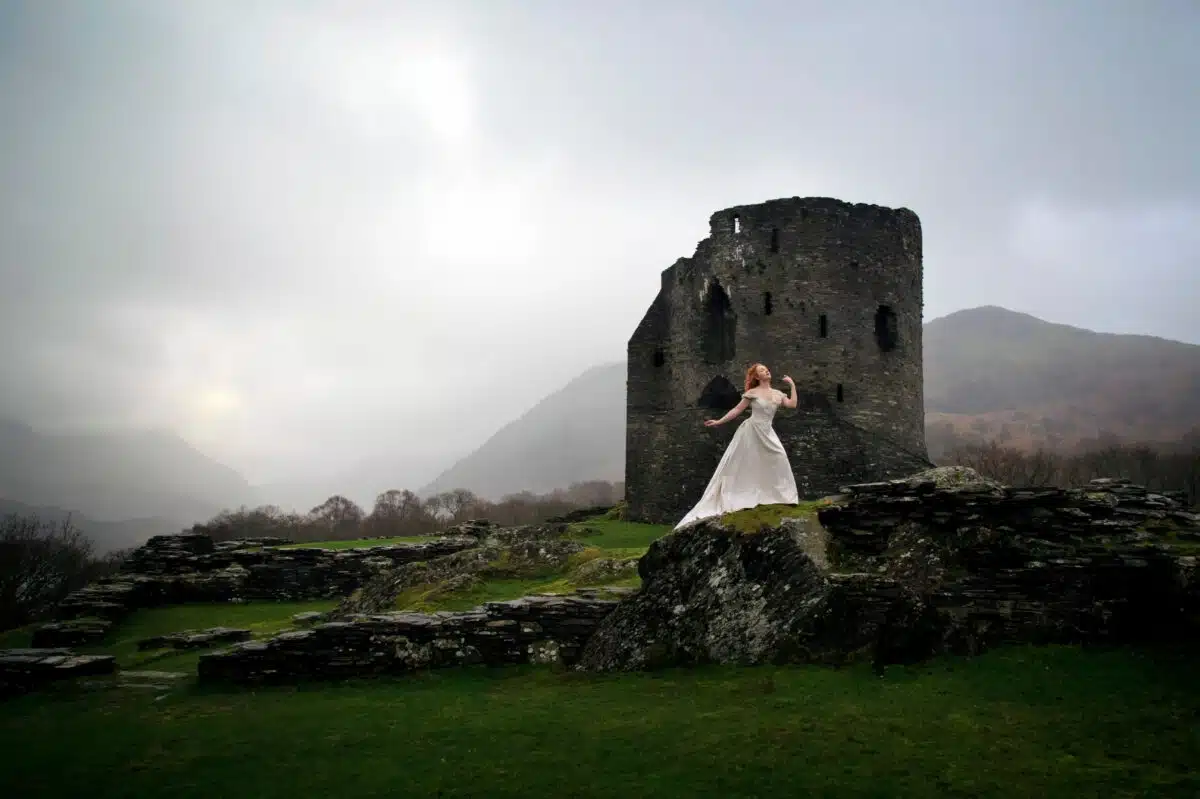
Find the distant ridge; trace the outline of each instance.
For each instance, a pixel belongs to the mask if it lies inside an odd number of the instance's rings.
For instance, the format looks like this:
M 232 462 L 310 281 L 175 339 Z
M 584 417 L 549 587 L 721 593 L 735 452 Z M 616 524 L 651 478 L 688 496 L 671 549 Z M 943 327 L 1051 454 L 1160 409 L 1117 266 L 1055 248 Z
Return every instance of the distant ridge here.
M 1127 441 L 1175 443 L 1200 426 L 1200 346 L 1144 335 L 1101 333 L 1040 319 L 992 305 L 958 312 L 927 322 L 924 327 L 926 423 L 932 441 L 952 430 L 957 434 L 995 440 L 1021 448 L 1044 446 L 1070 448 L 1105 435 Z
M 1096 333 L 991 305 L 952 313 L 924 324 L 924 355 L 926 420 L 931 454 L 936 457 L 951 439 L 995 440 L 1025 449 L 1041 446 L 1069 448 L 1105 435 L 1133 441 L 1176 443 L 1200 426 L 1200 346 L 1144 335 Z M 586 479 L 623 480 L 625 363 L 595 366 L 497 432 L 494 436 L 422 489 L 423 495 L 464 487 L 491 499 L 523 490 L 544 492 Z
M 617 362 L 593 367 L 544 399 L 519 418 L 503 427 L 476 450 L 459 461 L 419 491 L 423 497 L 454 488 L 469 488 L 481 497 L 496 500 L 505 495 L 525 491 L 544 493 L 585 480 L 622 481 L 624 469 L 625 363 Z
M 254 492 L 238 472 L 203 455 L 176 435 L 150 431 L 121 431 L 79 434 L 71 433 L 43 433 L 14 420 L 0 420 L 0 499 L 40 508 L 68 508 L 96 522 L 122 522 L 132 519 L 202 520 L 227 507 L 253 501 Z

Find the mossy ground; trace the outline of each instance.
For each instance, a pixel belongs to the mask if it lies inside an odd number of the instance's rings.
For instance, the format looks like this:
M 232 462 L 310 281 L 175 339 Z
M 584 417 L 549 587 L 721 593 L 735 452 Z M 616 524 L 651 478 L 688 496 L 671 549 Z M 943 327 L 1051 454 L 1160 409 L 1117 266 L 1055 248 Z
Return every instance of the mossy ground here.
M 647 674 L 595 676 L 527 668 L 450 670 L 402 678 L 254 690 L 177 688 L 167 692 L 61 690 L 0 703 L 0 750 L 5 752 L 4 793 L 29 799 L 69 796 L 198 799 L 409 796 L 428 797 L 730 797 L 834 796 L 909 799 L 928 797 L 1195 797 L 1200 785 L 1194 765 L 1200 757 L 1200 695 L 1193 689 L 1192 659 L 1166 654 L 1014 648 L 968 660 L 945 660 L 918 668 L 894 668 L 877 678 L 866 667 L 841 670 L 803 667 L 702 668 Z
M 1159 537 L 1161 543 L 1167 544 L 1176 552 L 1181 555 L 1200 556 L 1200 539 L 1192 529 L 1171 518 L 1149 519 L 1138 528 Z
M 331 599 L 305 602 L 273 602 L 198 604 L 139 610 L 116 626 L 102 644 L 80 651 L 94 651 L 116 655 L 119 666 L 124 669 L 144 669 L 195 672 L 197 661 L 202 650 L 181 651 L 172 649 L 138 651 L 136 642 L 143 639 L 186 630 L 211 628 L 219 626 L 249 629 L 256 638 L 268 637 L 284 630 L 293 629 L 292 616 L 299 613 L 314 611 L 322 612 L 332 609 L 337 603 Z
M 582 587 L 637 587 L 641 581 L 636 575 L 605 579 L 586 578 L 580 570 L 589 562 L 600 558 L 622 560 L 641 557 L 652 542 L 669 531 L 669 527 L 624 522 L 614 519 L 601 518 L 573 524 L 568 535 L 586 545 L 586 549 L 570 557 L 562 568 L 549 568 L 516 563 L 504 556 L 489 564 L 483 573 L 478 584 L 465 588 L 451 589 L 444 583 L 416 586 L 401 592 L 394 607 L 398 609 L 426 612 L 468 610 L 486 602 L 509 600 L 536 593 L 568 594 Z
M 777 526 L 784 518 L 814 518 L 820 509 L 829 505 L 831 501 L 824 499 L 802 502 L 796 505 L 765 505 L 733 512 L 720 517 L 720 523 L 743 534 L 752 534 Z
M 644 553 L 651 543 L 670 532 L 671 526 L 621 521 L 602 517 L 570 525 L 570 535 L 593 547 L 603 550 L 611 557 L 637 557 Z

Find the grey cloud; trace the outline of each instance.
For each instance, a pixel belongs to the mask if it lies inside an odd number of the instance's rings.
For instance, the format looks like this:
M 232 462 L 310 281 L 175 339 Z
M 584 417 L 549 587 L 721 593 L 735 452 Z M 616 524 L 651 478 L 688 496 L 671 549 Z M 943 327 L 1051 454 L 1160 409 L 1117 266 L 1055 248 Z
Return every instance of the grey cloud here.
M 6 3 L 0 13 L 0 99 L 12 122 L 0 129 L 0 354 L 6 365 L 0 409 L 38 423 L 93 422 L 166 425 L 257 479 L 319 475 L 376 456 L 417 474 L 435 471 L 555 387 L 596 362 L 617 359 L 667 265 L 691 251 L 716 208 L 778 196 L 819 194 L 914 208 L 926 226 L 926 316 L 992 302 L 1093 329 L 1143 332 L 1200 342 L 1200 330 L 1184 299 L 1199 294 L 1200 159 L 1193 143 L 1200 138 L 1200 9 L 1185 0 L 1133 4 L 1108 0 L 890 3 L 684 1 L 581 3 L 475 2 L 322 4 L 114 1 L 92 4 Z M 466 78 L 414 94 L 409 60 L 439 53 Z M 438 117 L 436 103 L 461 89 L 466 106 Z

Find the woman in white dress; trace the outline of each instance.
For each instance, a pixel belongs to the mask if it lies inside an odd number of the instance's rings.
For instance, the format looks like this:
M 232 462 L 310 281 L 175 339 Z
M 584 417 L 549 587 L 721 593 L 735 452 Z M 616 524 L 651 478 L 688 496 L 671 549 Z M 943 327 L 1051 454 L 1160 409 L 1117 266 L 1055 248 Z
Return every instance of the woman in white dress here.
M 751 407 L 751 415 L 737 429 L 700 500 L 674 528 L 678 529 L 693 522 L 738 510 L 768 504 L 797 504 L 799 500 L 796 482 L 785 450 L 771 424 L 778 407 L 796 408 L 797 404 L 795 383 L 790 377 L 784 375 L 783 380 L 790 388 L 790 396 L 771 387 L 771 374 L 765 365 L 757 363 L 748 368 L 745 379 L 745 391 L 740 402 L 720 419 L 709 419 L 704 422 L 706 427 L 715 427 L 731 421 Z

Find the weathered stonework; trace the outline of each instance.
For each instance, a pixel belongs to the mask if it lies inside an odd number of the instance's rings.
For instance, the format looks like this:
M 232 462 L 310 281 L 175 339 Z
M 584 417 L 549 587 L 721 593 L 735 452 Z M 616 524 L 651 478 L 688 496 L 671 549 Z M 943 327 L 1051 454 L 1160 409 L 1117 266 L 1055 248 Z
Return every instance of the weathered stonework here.
M 626 473 L 627 518 L 663 524 L 677 521 L 701 495 L 736 425 L 706 429 L 701 421 L 723 413 L 739 401 L 744 373 L 751 362 L 766 362 L 777 379 L 788 373 L 796 382 L 800 405 L 795 411 L 781 409 L 774 424 L 789 454 L 801 495 L 811 498 L 834 492 L 839 485 L 900 477 L 928 466 L 924 434 L 922 354 L 922 230 L 914 212 L 822 198 L 792 198 L 726 209 L 711 215 L 709 237 L 700 242 L 693 257 L 681 259 L 663 272 L 660 292 L 630 339 L 628 349 Z
M 713 519 L 657 540 L 638 565 L 643 587 L 602 622 L 581 656 L 582 669 L 616 671 L 705 663 L 799 662 L 837 664 L 866 659 L 878 665 L 917 661 L 944 652 L 971 654 L 1002 644 L 1188 642 L 1200 631 L 1200 584 L 1196 554 L 1200 547 L 1200 516 L 1184 507 L 1178 496 L 1153 492 L 1119 481 L 1095 481 L 1085 490 L 1021 490 L 1000 486 L 964 469 L 938 469 L 904 480 L 853 486 L 815 520 L 793 520 L 755 534 L 741 534 Z
M 225 627 L 215 627 L 201 630 L 187 630 L 139 640 L 136 647 L 141 651 L 170 648 L 179 650 L 200 649 L 206 648 L 219 644 L 239 642 L 249 640 L 252 636 L 251 630 Z
M 112 674 L 116 669 L 115 657 L 111 655 L 80 655 L 67 648 L 28 648 L 24 649 L 0 649 L 0 696 L 24 692 L 51 682 L 85 676 Z
M 452 534 L 421 543 L 385 545 L 350 549 L 276 548 L 279 539 L 252 539 L 217 543 L 203 534 L 187 533 L 154 537 L 132 553 L 119 574 L 98 581 L 66 597 L 55 609 L 56 621 L 38 627 L 32 640 L 37 647 L 74 646 L 101 641 L 113 624 L 137 608 L 204 602 L 259 601 L 291 601 L 345 597 L 380 573 L 402 565 L 433 559 L 479 547 L 478 538 Z
M 497 666 L 527 663 L 573 665 L 592 631 L 617 604 L 610 592 L 580 590 L 577 594 L 565 596 L 538 595 L 505 602 L 491 602 L 475 610 L 458 613 L 390 613 L 357 617 L 351 621 L 322 623 L 310 629 L 279 634 L 268 640 L 242 643 L 225 650 L 202 655 L 199 662 L 199 679 L 206 682 L 288 682 L 303 679 L 323 679 L 406 673 L 423 669 L 479 664 Z
M 456 527 L 458 533 L 475 541 L 477 545 L 469 549 L 420 562 L 407 563 L 376 573 L 325 617 L 335 620 L 370 613 L 383 613 L 392 610 L 400 593 L 414 586 L 440 584 L 447 589 L 466 590 L 486 577 L 553 571 L 565 568 L 570 557 L 584 551 L 585 544 L 564 537 L 570 528 L 563 522 L 505 527 L 494 523 L 473 521 Z

